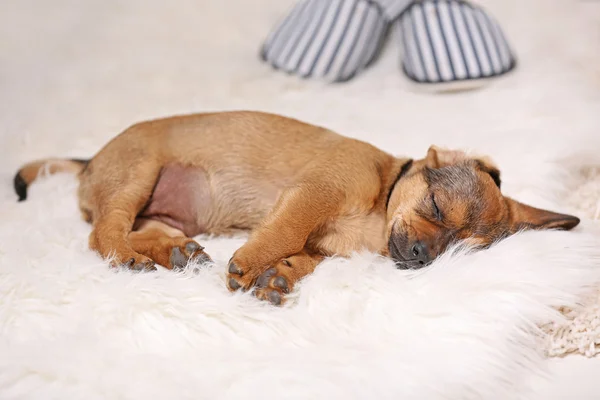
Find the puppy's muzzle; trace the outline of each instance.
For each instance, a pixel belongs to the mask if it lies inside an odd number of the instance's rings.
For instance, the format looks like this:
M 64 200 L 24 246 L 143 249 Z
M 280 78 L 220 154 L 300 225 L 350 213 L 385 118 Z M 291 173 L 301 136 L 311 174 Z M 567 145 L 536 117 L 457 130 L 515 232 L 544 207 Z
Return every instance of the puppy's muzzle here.
M 405 269 L 416 269 L 421 268 L 431 263 L 432 258 L 426 244 L 422 241 L 408 242 L 403 235 L 392 234 L 388 244 L 391 257 L 396 261 L 398 268 Z

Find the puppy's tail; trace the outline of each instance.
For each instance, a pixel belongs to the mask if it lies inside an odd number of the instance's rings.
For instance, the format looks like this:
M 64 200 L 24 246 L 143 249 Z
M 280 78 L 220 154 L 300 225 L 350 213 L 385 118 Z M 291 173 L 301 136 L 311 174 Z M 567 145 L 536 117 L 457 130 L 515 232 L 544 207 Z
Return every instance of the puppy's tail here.
M 18 201 L 24 201 L 27 197 L 27 190 L 30 184 L 41 174 L 46 174 L 50 175 L 63 172 L 68 172 L 78 174 L 86 168 L 90 160 L 76 159 L 46 159 L 32 162 L 25 165 L 17 172 L 14 178 L 14 187 L 15 191 L 18 196 Z

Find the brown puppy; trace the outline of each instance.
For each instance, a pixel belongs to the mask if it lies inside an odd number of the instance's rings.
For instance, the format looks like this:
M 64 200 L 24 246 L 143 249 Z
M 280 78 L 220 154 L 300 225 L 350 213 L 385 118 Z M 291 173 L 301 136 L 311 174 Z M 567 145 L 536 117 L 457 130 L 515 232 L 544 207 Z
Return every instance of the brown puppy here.
M 90 247 L 104 257 L 113 257 L 113 263 L 140 270 L 153 269 L 155 263 L 171 269 L 184 266 L 190 258 L 210 259 L 191 237 L 203 233 L 223 234 L 237 230 L 252 230 L 248 242 L 236 251 L 229 263 L 227 283 L 230 290 L 255 288 L 257 296 L 279 305 L 298 280 L 311 273 L 325 256 L 346 256 L 363 249 L 393 257 L 402 268 L 418 268 L 428 264 L 453 243 L 463 239 L 482 248 L 521 229 L 571 229 L 579 223 L 579 218 L 530 207 L 501 195 L 499 171 L 488 159 L 468 157 L 465 153 L 431 147 L 423 160 L 397 158 L 366 143 L 341 136 L 326 129 L 279 116 L 255 112 L 226 112 L 173 117 L 136 124 L 112 140 L 92 160 L 44 160 L 25 165 L 15 177 L 15 188 L 22 201 L 26 196 L 26 188 L 42 170 L 79 172 L 79 203 L 84 219 L 94 224 L 89 240 Z

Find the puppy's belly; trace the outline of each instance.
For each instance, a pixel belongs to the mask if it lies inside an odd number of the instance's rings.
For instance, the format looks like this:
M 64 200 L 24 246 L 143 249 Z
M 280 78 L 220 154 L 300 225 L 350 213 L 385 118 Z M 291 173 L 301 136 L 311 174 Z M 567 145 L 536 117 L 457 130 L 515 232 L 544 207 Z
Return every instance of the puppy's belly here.
M 140 215 L 142 217 L 156 219 L 184 232 L 188 236 L 193 236 L 206 231 L 206 224 L 199 217 L 198 211 L 210 207 L 211 198 L 207 176 L 203 169 L 187 167 L 176 165 L 169 165 L 162 170 L 148 204 Z
M 163 168 L 148 204 L 139 216 L 161 221 L 179 230 L 190 237 L 203 233 L 221 234 L 237 230 L 246 230 L 255 228 L 272 207 L 281 192 L 280 188 L 265 183 L 253 177 L 244 170 L 224 170 L 211 174 L 198 167 L 186 167 L 179 165 L 168 165 Z

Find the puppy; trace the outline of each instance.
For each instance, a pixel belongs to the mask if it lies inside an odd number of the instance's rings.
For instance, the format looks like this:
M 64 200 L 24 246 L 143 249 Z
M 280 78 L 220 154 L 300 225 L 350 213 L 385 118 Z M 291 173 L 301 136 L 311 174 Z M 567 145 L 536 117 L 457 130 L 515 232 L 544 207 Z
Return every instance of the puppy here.
M 282 304 L 296 282 L 312 272 L 325 256 L 348 256 L 354 251 L 367 250 L 392 257 L 400 268 L 419 268 L 427 265 L 453 243 L 464 241 L 482 249 L 522 229 L 573 229 L 580 221 L 575 217 L 531 207 L 501 195 L 499 170 L 488 159 L 468 157 L 464 152 L 445 150 L 432 146 L 423 159 L 398 158 L 367 143 L 341 136 L 327 129 L 280 116 L 256 112 L 223 112 L 182 116 L 144 122 L 132 126 L 113 139 L 90 160 L 44 160 L 25 165 L 13 180 L 20 201 L 26 198 L 28 186 L 42 170 L 53 172 L 70 171 L 79 175 L 79 205 L 83 218 L 93 225 L 88 246 L 116 265 L 124 265 L 135 270 L 153 270 L 156 263 L 170 269 L 184 267 L 190 259 L 211 260 L 203 248 L 191 238 L 202 233 L 225 234 L 240 230 L 251 230 L 248 242 L 235 252 L 228 265 L 227 287 L 232 290 L 255 288 L 255 295 L 274 304 Z

